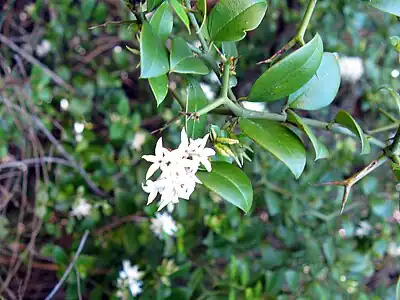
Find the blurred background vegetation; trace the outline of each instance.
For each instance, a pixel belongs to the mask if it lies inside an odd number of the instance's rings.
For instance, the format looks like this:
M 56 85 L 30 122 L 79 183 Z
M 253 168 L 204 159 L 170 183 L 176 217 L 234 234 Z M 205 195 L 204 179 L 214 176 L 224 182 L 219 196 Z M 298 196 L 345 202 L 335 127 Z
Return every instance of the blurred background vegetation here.
M 44 299 L 57 283 L 74 255 L 84 231 L 89 229 L 91 233 L 72 273 L 54 299 L 111 299 L 116 297 L 116 282 L 123 260 L 129 260 L 145 271 L 142 299 L 395 299 L 395 290 L 400 271 L 400 215 L 396 180 L 387 168 L 381 168 L 356 186 L 343 215 L 339 213 L 342 189 L 328 187 L 317 187 L 312 184 L 343 178 L 353 173 L 375 156 L 358 156 L 356 142 L 350 138 L 320 132 L 331 153 L 330 159 L 314 162 L 310 158 L 303 177 L 296 181 L 287 169 L 267 153 L 256 148 L 252 162 L 244 166 L 255 188 L 255 200 L 251 212 L 246 215 L 200 186 L 189 201 L 181 201 L 173 215 L 179 227 L 176 237 L 160 240 L 151 232 L 149 219 L 155 215 L 156 206 L 145 206 L 147 198 L 141 187 L 148 165 L 140 157 L 153 152 L 158 135 L 150 134 L 173 118 L 179 108 L 170 95 L 158 109 L 147 81 L 139 79 L 139 56 L 128 51 L 126 46 L 137 50 L 136 28 L 125 23 L 89 28 L 110 21 L 130 20 L 134 17 L 120 0 L 92 0 L 34 1 L 10 0 L 0 3 L 0 292 L 4 299 Z M 389 94 L 378 90 L 383 83 L 399 91 L 398 54 L 390 44 L 389 37 L 400 33 L 400 23 L 396 18 L 368 6 L 366 1 L 320 0 L 311 22 L 307 40 L 317 31 L 323 37 L 325 50 L 339 53 L 343 75 L 341 89 L 332 106 L 317 112 L 309 112 L 305 115 L 318 119 L 330 120 L 340 108 L 349 111 L 367 131 L 390 124 L 383 111 L 396 114 L 395 103 Z M 272 55 L 294 35 L 307 0 L 270 0 L 267 15 L 258 29 L 250 33 L 238 44 L 239 54 L 236 94 L 243 97 L 264 68 L 255 63 Z M 166 142 L 177 145 L 182 124 L 176 123 L 162 133 Z M 83 199 L 92 205 L 89 216 L 82 218 L 75 217 L 69 212 Z M 203 88 L 211 95 L 219 89 L 212 77 L 205 77 Z M 383 140 L 390 138 L 390 131 L 375 134 Z M 170 85 L 180 87 L 179 79 L 170 76 Z M 181 24 L 175 23 L 174 34 L 185 31 Z M 360 64 L 348 63 L 349 56 Z

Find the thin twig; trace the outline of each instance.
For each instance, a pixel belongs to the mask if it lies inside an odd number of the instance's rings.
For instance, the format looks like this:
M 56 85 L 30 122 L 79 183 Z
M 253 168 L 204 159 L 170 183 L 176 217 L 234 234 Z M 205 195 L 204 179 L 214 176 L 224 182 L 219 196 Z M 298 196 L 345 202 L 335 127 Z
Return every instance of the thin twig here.
M 78 248 L 71 262 L 60 280 L 51 292 L 44 300 L 48 300 L 52 299 L 61 287 L 69 275 L 75 265 L 76 262 L 80 254 L 83 249 L 88 237 L 90 232 L 86 230 L 81 240 Z
M 27 52 L 19 47 L 12 41 L 5 36 L 0 33 L 0 42 L 3 43 L 15 52 L 17 53 L 30 63 L 36 65 L 42 69 L 55 83 L 63 87 L 70 92 L 74 94 L 76 93 L 76 91 L 71 85 L 67 83 L 60 77 L 37 59 Z
M 91 180 L 89 176 L 79 163 L 77 163 L 71 155 L 67 153 L 63 146 L 61 144 L 52 134 L 45 126 L 39 118 L 33 115 L 28 115 L 28 113 L 19 107 L 10 103 L 7 99 L 3 98 L 0 101 L 6 104 L 11 107 L 15 110 L 19 112 L 32 118 L 33 123 L 44 133 L 49 140 L 55 147 L 60 154 L 67 160 L 69 161 L 72 166 L 76 169 L 86 182 L 92 191 L 98 195 L 102 197 L 107 197 L 108 195 L 103 191 Z

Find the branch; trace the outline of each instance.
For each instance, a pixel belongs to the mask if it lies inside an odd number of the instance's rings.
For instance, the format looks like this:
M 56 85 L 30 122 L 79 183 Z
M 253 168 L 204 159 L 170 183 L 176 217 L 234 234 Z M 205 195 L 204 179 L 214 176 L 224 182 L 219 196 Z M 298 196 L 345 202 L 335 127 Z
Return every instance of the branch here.
M 13 104 L 4 98 L 1 98 L 0 101 L 11 107 L 15 110 L 24 115 L 28 115 L 39 130 L 43 132 L 49 140 L 56 148 L 59 153 L 76 169 L 86 182 L 92 191 L 98 195 L 102 197 L 107 197 L 108 195 L 103 191 L 92 181 L 90 177 L 86 172 L 81 165 L 77 163 L 71 155 L 67 153 L 63 146 L 61 144 L 45 126 L 39 118 L 33 115 L 30 115 L 25 111 L 16 105 Z
M 78 248 L 71 262 L 60 280 L 51 292 L 45 299 L 46 300 L 51 300 L 55 295 L 61 287 L 66 279 L 68 278 L 69 274 L 72 270 L 79 256 L 83 249 L 88 237 L 90 232 L 86 230 L 81 240 Z
M 307 28 L 311 19 L 311 17 L 314 11 L 317 1 L 318 0 L 310 0 L 307 7 L 299 28 L 299 29 L 296 35 L 285 45 L 276 53 L 271 57 L 268 59 L 258 62 L 257 65 L 261 64 L 270 63 L 274 62 L 275 60 L 293 47 L 298 43 L 303 46 L 305 44 L 304 40 L 304 36 Z
M 23 58 L 32 64 L 36 65 L 42 69 L 55 83 L 63 87 L 70 92 L 74 94 L 76 94 L 76 90 L 69 84 L 64 81 L 64 80 L 42 63 L 30 54 L 16 45 L 16 44 L 5 36 L 0 33 L 0 42 L 3 43 L 15 52 L 22 56 Z
M 315 186 L 342 186 L 345 188 L 342 201 L 341 210 L 341 214 L 342 214 L 349 196 L 352 188 L 355 184 L 375 170 L 384 164 L 389 158 L 385 155 L 381 155 L 379 158 L 374 160 L 366 166 L 361 170 L 350 177 L 342 181 L 337 181 L 318 184 Z

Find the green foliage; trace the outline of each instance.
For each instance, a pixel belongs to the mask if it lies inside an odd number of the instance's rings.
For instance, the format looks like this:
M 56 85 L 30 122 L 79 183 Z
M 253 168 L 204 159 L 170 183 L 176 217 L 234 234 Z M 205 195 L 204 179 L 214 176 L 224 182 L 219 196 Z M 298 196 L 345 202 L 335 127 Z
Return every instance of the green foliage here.
M 164 43 L 169 37 L 172 31 L 173 27 L 173 16 L 170 8 L 168 4 L 168 2 L 163 2 L 157 9 L 152 17 L 150 21 L 150 25 L 152 26 L 153 30 L 160 38 Z
M 386 12 L 397 16 L 400 17 L 400 5 L 398 1 L 394 0 L 371 0 L 370 3 L 372 6 L 384 12 Z
M 188 76 L 188 81 L 186 95 L 187 96 L 186 103 L 186 107 L 187 111 L 197 111 L 207 106 L 208 102 L 206 96 L 198 82 L 194 79 Z M 207 124 L 207 115 L 203 115 L 198 118 L 199 119 L 188 116 L 186 118 L 186 131 L 189 137 L 194 139 L 203 137 L 205 133 Z
M 205 75 L 209 73 L 207 66 L 198 58 L 194 57 L 189 47 L 186 42 L 183 38 L 178 37 L 172 40 L 170 60 L 170 66 L 171 72 L 187 74 L 196 74 Z
M 267 9 L 267 2 L 264 0 L 237 0 L 233 1 L 227 0 L 220 0 L 211 12 L 208 21 L 208 29 L 210 34 L 210 38 L 214 41 L 237 41 L 241 40 L 246 36 L 246 32 L 255 29 L 259 25 L 263 18 Z
M 308 1 L 267 1 L 255 0 L 219 1 L 208 13 L 206 1 L 159 0 L 127 1 L 128 8 L 99 1 L 37 1 L 29 5 L 9 5 L 6 12 L 0 12 L 0 33 L 40 61 L 34 64 L 2 42 L 0 86 L 0 156 L 1 160 L 0 243 L 0 277 L 2 284 L 10 273 L 8 264 L 15 252 L 21 267 L 8 290 L 19 296 L 26 269 L 32 261 L 32 280 L 27 286 L 25 297 L 46 294 L 37 278 L 61 278 L 77 250 L 83 232 L 88 228 L 91 234 L 63 287 L 66 299 L 117 299 L 118 279 L 123 260 L 129 260 L 144 272 L 141 299 L 394 299 L 398 296 L 399 248 L 397 190 L 400 171 L 393 140 L 398 124 L 400 82 L 395 77 L 398 66 L 398 19 L 373 9 L 368 3 L 398 15 L 388 1 L 318 1 L 314 11 L 307 9 Z M 191 139 L 203 138 L 210 131 L 208 146 L 216 151 L 211 172 L 200 171 L 196 174 L 203 184 L 198 184 L 188 200 L 180 199 L 171 215 L 177 224 L 173 235 L 155 233 L 157 205 L 146 205 L 148 199 L 142 188 L 149 165 L 141 156 L 153 153 L 157 139 L 161 137 L 167 152 L 179 145 L 179 133 L 184 125 Z M 354 185 L 349 203 L 340 215 L 342 189 L 317 184 L 347 179 L 373 159 L 387 155 L 389 162 Z M 344 56 L 357 57 L 364 69 L 361 79 L 349 80 L 342 74 L 341 85 L 338 63 Z M 73 216 L 72 211 L 82 199 L 92 207 L 84 217 Z M 49 40 L 52 49 L 44 56 L 38 56 L 36 41 Z M 278 52 L 266 70 L 255 64 Z M 243 100 L 265 103 L 254 111 Z M 359 139 L 362 144 L 363 157 L 355 150 Z M 46 287 L 55 287 L 55 281 L 46 283 Z M 53 78 L 54 73 L 62 79 L 61 83 Z M 134 299 L 127 289 L 126 299 Z M 289 47 L 279 51 L 289 40 Z M 55 137 L 50 139 L 43 128 Z M 287 104 L 275 100 L 285 98 Z M 50 163 L 43 158 L 57 159 Z
M 140 39 L 141 65 L 141 78 L 148 78 L 157 77 L 167 73 L 169 69 L 169 63 L 167 51 L 161 40 L 158 35 L 154 32 L 152 27 L 147 21 L 142 25 L 142 29 Z
M 161 76 L 149 78 L 149 83 L 157 102 L 157 106 L 161 104 L 164 100 L 167 95 L 168 91 L 168 76 L 166 75 L 161 75 Z
M 212 172 L 202 172 L 198 173 L 198 177 L 206 187 L 220 196 L 225 200 L 238 207 L 247 213 L 250 209 L 253 201 L 253 191 L 250 180 L 248 178 L 240 169 L 233 165 L 225 162 L 214 162 L 212 165 Z
M 340 77 L 340 70 L 337 56 L 332 53 L 324 53 L 320 66 L 311 80 L 304 85 L 298 90 L 289 96 L 288 101 L 289 108 L 308 110 L 317 110 L 330 105 L 337 95 L 340 85 L 341 78 Z
M 242 118 L 240 120 L 240 129 L 249 137 L 284 163 L 289 168 L 296 178 L 300 177 L 304 169 L 306 162 L 306 155 L 304 147 L 300 139 L 291 131 L 287 127 L 283 126 L 276 122 L 267 120 L 246 119 Z
M 345 111 L 341 110 L 337 114 L 335 118 L 335 122 L 347 128 L 357 135 L 361 141 L 361 154 L 368 154 L 370 151 L 370 144 L 362 129 L 361 128 L 350 114 Z
M 321 37 L 317 33 L 314 38 L 304 46 L 289 55 L 268 69 L 259 78 L 255 83 L 250 92 L 248 100 L 257 102 L 262 101 L 272 101 L 277 100 L 289 95 L 297 90 L 305 84 L 312 78 L 319 67 L 323 56 L 323 45 Z
M 288 121 L 294 124 L 305 133 L 310 140 L 314 149 L 315 153 L 315 160 L 322 159 L 329 157 L 329 152 L 325 145 L 323 143 L 319 141 L 311 129 L 301 118 L 292 111 L 288 109 Z

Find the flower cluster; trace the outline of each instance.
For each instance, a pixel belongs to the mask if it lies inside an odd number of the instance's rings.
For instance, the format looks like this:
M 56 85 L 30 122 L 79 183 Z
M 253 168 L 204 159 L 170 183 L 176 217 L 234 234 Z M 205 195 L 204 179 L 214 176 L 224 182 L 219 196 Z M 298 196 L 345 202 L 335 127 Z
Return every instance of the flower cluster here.
M 91 211 L 92 207 L 92 205 L 86 201 L 87 200 L 83 198 L 79 198 L 77 202 L 73 208 L 70 214 L 71 216 L 75 216 L 80 219 L 81 218 L 89 215 Z
M 180 198 L 188 200 L 195 188 L 196 183 L 202 183 L 195 175 L 201 164 L 209 173 L 211 170 L 211 164 L 208 157 L 215 155 L 215 150 L 205 147 L 209 137 L 208 134 L 203 138 L 193 140 L 188 138 L 184 128 L 181 133 L 181 143 L 177 149 L 171 150 L 163 147 L 162 138 L 158 140 L 155 151 L 155 155 L 144 155 L 143 159 L 152 163 L 147 172 L 146 177 L 146 184 L 142 186 L 143 190 L 149 194 L 148 199 L 148 204 L 152 203 L 159 193 L 161 197 L 158 210 L 160 210 L 167 206 L 169 211 L 173 211 L 174 205 L 178 203 Z M 161 170 L 161 174 L 156 181 L 148 179 L 155 174 L 157 170 Z
M 123 270 L 120 271 L 118 280 L 117 281 L 118 290 L 117 292 L 117 296 L 122 299 L 129 299 L 128 289 L 134 298 L 142 292 L 142 287 L 143 282 L 141 280 L 144 275 L 144 272 L 140 271 L 138 265 L 131 266 L 131 263 L 128 261 L 123 261 Z
M 165 213 L 156 213 L 156 217 L 151 219 L 151 229 L 156 236 L 161 239 L 165 236 L 164 235 L 170 236 L 174 236 L 176 231 L 177 231 L 177 226 L 175 222 L 171 216 L 169 214 Z

